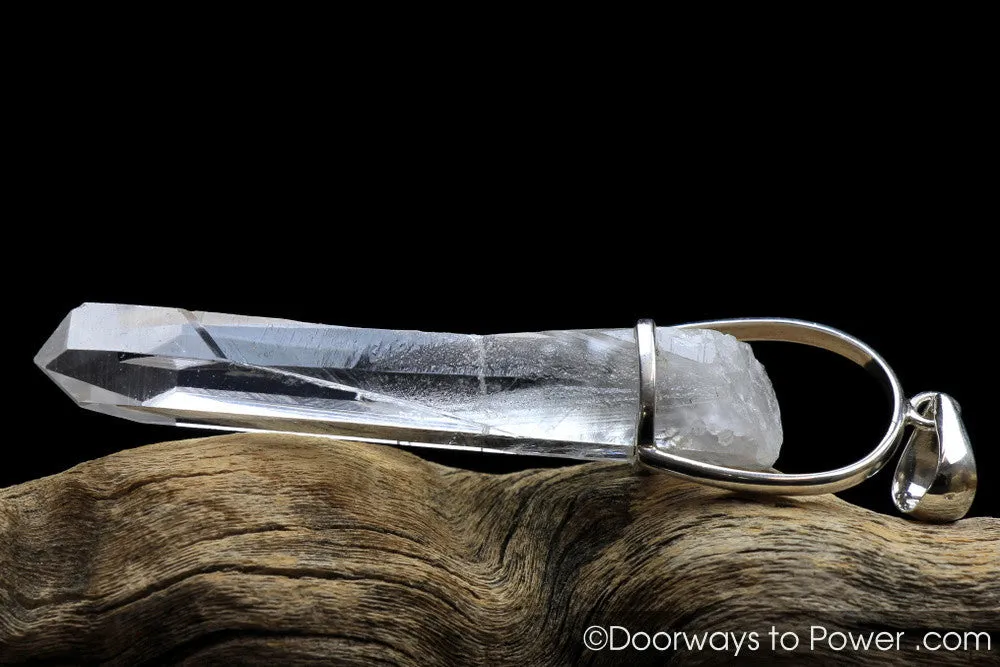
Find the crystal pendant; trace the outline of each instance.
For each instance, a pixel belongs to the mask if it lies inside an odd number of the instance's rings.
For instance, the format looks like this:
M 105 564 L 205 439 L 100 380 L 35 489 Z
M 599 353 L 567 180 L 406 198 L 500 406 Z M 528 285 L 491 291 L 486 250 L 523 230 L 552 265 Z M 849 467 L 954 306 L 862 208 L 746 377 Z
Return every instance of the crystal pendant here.
M 402 444 L 592 459 L 628 459 L 635 439 L 638 374 L 634 329 L 606 329 L 474 335 L 353 328 L 156 307 L 87 303 L 71 311 L 34 360 L 81 407 L 141 422 L 246 431 L 269 431 L 316 434 Z M 710 462 L 755 469 L 770 467 L 778 456 L 782 438 L 779 409 L 769 378 L 747 344 L 715 330 L 656 328 L 656 445 L 670 452 Z

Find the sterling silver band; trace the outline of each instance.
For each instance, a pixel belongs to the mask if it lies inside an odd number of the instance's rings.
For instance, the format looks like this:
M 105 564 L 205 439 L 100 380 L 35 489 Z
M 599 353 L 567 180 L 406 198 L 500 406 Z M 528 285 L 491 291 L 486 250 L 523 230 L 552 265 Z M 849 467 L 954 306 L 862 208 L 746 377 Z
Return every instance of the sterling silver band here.
M 655 323 L 650 319 L 644 319 L 637 322 L 635 331 L 639 361 L 639 399 L 636 432 L 636 450 L 633 450 L 633 460 L 637 453 L 637 448 L 642 444 L 653 444 L 656 404 L 656 356 Z

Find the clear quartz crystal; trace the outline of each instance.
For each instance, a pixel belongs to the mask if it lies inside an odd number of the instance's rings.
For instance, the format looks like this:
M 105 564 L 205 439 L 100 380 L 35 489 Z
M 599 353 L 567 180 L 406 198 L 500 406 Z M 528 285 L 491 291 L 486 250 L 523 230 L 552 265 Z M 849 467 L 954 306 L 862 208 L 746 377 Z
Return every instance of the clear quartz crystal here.
M 580 330 L 490 335 L 486 336 L 354 328 L 156 307 L 87 303 L 71 311 L 34 360 L 81 407 L 142 422 L 238 430 L 281 431 L 369 439 L 385 442 L 590 459 L 628 459 L 635 436 L 638 394 L 638 360 L 633 329 Z M 771 466 L 778 456 L 782 438 L 779 410 L 769 379 L 748 345 L 715 330 L 657 328 L 656 438 L 657 446 L 686 457 L 757 470 Z

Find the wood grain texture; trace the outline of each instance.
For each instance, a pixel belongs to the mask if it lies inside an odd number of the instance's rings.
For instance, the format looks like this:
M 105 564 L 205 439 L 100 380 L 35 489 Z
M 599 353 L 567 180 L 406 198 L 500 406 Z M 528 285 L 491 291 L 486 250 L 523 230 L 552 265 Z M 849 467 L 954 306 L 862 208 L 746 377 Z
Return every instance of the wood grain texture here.
M 77 664 L 408 664 L 721 664 L 733 662 L 733 651 L 589 651 L 582 642 L 586 627 L 620 625 L 635 631 L 759 631 L 760 650 L 743 649 L 739 661 L 766 664 L 891 664 L 902 657 L 889 652 L 771 651 L 767 630 L 796 631 L 807 645 L 810 623 L 833 629 L 906 631 L 906 647 L 928 630 L 1000 629 L 1000 519 L 978 518 L 939 527 L 871 513 L 829 496 L 802 500 L 745 498 L 657 474 L 639 474 L 627 465 L 598 463 L 497 476 L 449 469 L 392 448 L 319 439 L 240 434 L 151 445 L 90 462 L 58 475 L 0 490 L 0 663 Z M 907 663 L 997 664 L 998 646 L 990 652 L 907 652 Z

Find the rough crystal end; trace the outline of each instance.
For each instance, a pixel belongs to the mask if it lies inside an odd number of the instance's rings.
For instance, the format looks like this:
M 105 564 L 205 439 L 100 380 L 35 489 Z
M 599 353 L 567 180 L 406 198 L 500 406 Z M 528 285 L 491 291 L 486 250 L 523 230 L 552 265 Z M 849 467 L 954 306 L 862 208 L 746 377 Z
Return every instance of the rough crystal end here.
M 755 358 L 749 345 L 729 335 L 714 330 L 661 328 L 657 330 L 659 378 L 656 435 L 657 445 L 673 453 L 708 462 L 750 469 L 771 468 L 778 457 L 783 438 L 778 402 L 763 365 Z

